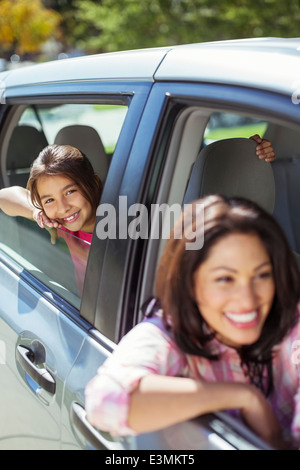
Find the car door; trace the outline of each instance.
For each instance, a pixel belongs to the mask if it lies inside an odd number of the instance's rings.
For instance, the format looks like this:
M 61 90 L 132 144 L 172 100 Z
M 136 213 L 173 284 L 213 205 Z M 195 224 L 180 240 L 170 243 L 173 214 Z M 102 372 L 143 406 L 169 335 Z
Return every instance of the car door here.
M 113 205 L 117 208 L 116 216 L 119 223 L 124 222 L 124 213 L 127 209 L 127 229 L 131 221 L 128 210 L 138 203 L 144 206 L 150 212 L 152 204 L 182 207 L 192 170 L 203 145 L 208 145 L 211 141 L 228 138 L 233 136 L 247 138 L 256 133 L 263 136 L 270 124 L 277 120 L 292 126 L 299 118 L 299 111 L 292 105 L 289 95 L 284 98 L 279 94 L 226 85 L 186 83 L 170 83 L 166 81 L 154 84 L 139 125 L 120 187 L 118 196 Z M 157 263 L 167 237 L 138 237 L 131 240 L 128 231 L 127 236 L 109 239 L 101 259 L 102 275 L 96 292 L 92 335 L 86 339 L 67 380 L 64 419 L 68 422 L 73 420 L 76 437 L 88 447 L 116 449 L 123 445 L 128 449 L 221 449 L 225 448 L 244 449 L 256 448 L 265 449 L 270 448 L 241 423 L 224 414 L 205 417 L 178 425 L 156 433 L 146 434 L 137 437 L 115 438 L 92 428 L 86 420 L 84 408 L 84 389 L 77 386 L 80 377 L 85 376 L 86 383 L 90 379 L 87 372 L 88 357 L 93 355 L 94 373 L 112 351 L 120 338 L 142 318 L 140 307 L 152 295 Z M 93 247 L 95 255 L 90 258 L 87 276 L 92 274 L 96 256 L 101 251 L 100 244 L 98 239 Z M 254 192 L 273 192 L 274 186 L 260 188 L 254 180 Z M 169 216 L 175 215 L 169 212 L 162 215 L 170 230 L 172 223 Z M 280 205 L 281 189 L 275 182 L 277 206 Z M 89 300 L 83 297 L 83 313 Z M 99 212 L 97 222 L 101 224 L 103 216 Z M 151 220 L 153 227 L 159 221 Z M 122 203 L 126 195 L 126 206 Z M 120 293 L 112 296 L 111 291 Z
M 5 449 L 61 449 L 61 407 L 65 378 L 80 349 L 85 333 L 84 325 L 78 326 L 70 318 L 78 315 L 76 309 L 59 299 L 8 255 L 1 251 L 0 258 L 0 321 L 1 341 L 4 358 L 2 362 L 0 376 L 2 392 L 1 408 L 2 424 L 0 434 L 0 448 Z M 26 267 L 26 260 L 19 260 Z M 2 218 L 1 225 L 5 224 Z
M 5 449 L 44 449 L 85 448 L 73 434 L 74 422 L 62 420 L 69 391 L 66 387 L 66 381 L 84 345 L 91 343 L 92 353 L 87 355 L 88 362 L 86 371 L 75 385 L 83 391 L 87 380 L 95 373 L 95 365 L 99 360 L 99 342 L 91 342 L 94 291 L 102 267 L 97 263 L 92 275 L 92 282 L 87 282 L 85 298 L 89 298 L 89 305 L 84 307 L 85 315 L 82 315 L 83 281 L 79 283 L 74 259 L 70 256 L 68 240 L 58 232 L 54 235 L 47 230 L 41 230 L 35 222 L 18 217 L 9 217 L 0 211 L 0 312 L 1 386 L 3 390 L 0 411 L 4 424 L 0 431 L 0 448 Z M 2 124 L 0 135 L 2 179 L 3 185 L 25 185 L 31 163 L 41 149 L 41 141 L 52 145 L 61 130 L 81 127 L 84 131 L 91 127 L 101 135 L 105 156 L 109 165 L 112 155 L 119 152 L 118 169 L 114 174 L 113 183 L 102 195 L 109 198 L 116 190 L 122 175 L 120 171 L 125 164 L 135 129 L 147 95 L 145 84 L 141 84 L 141 93 L 137 90 L 131 107 L 132 112 L 126 116 L 133 89 L 127 85 L 101 84 L 92 99 L 86 100 L 78 82 L 64 92 L 64 86 L 56 84 L 47 88 L 47 99 L 37 97 L 34 85 L 15 98 L 14 93 L 6 89 L 6 99 L 1 108 Z M 85 250 L 85 259 L 89 257 L 90 245 Z M 15 139 L 17 131 L 22 133 L 22 139 Z M 122 126 L 126 131 L 119 137 Z M 105 245 L 106 241 L 102 240 L 100 245 Z

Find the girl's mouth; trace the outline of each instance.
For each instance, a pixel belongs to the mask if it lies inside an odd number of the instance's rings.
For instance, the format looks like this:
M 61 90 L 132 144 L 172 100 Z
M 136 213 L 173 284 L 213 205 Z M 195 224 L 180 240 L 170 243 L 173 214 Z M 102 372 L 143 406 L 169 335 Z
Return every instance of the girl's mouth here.
M 258 312 L 256 309 L 255 311 L 244 313 L 239 313 L 225 312 L 224 314 L 227 319 L 232 324 L 236 327 L 239 328 L 250 328 L 256 325 L 258 321 L 259 317 Z
M 77 211 L 77 212 L 68 217 L 66 217 L 62 219 L 61 220 L 63 224 L 70 224 L 76 221 L 78 218 L 80 214 L 80 211 Z

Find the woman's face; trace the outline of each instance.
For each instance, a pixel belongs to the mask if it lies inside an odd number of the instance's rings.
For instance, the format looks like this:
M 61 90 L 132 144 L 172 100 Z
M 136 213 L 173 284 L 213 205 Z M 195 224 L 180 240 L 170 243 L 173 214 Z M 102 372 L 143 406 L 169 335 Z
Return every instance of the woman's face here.
M 69 230 L 74 231 L 81 230 L 87 232 L 93 232 L 96 216 L 89 201 L 83 196 L 78 186 L 73 181 L 66 177 L 59 175 L 53 176 L 42 176 L 37 182 L 37 190 L 41 200 L 43 208 L 48 218 L 54 219 Z
M 200 266 L 195 273 L 194 278 L 195 297 L 200 312 L 210 329 L 216 333 L 216 338 L 226 345 L 237 348 L 243 345 L 250 345 L 259 339 L 263 326 L 271 308 L 275 292 L 275 286 L 271 261 L 267 252 L 259 237 L 253 234 L 242 234 L 238 233 L 226 236 L 212 247 L 207 259 Z

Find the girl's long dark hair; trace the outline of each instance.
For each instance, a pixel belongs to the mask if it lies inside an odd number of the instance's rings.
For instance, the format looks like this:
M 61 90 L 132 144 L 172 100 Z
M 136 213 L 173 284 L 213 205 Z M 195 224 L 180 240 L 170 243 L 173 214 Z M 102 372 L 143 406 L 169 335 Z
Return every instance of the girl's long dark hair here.
M 271 259 L 275 286 L 275 296 L 271 310 L 266 320 L 259 340 L 254 344 L 242 346 L 238 351 L 243 365 L 247 368 L 252 382 L 268 394 L 273 388 L 272 371 L 272 349 L 279 344 L 296 323 L 297 306 L 300 296 L 300 276 L 296 261 L 282 230 L 274 218 L 256 204 L 242 198 L 227 198 L 217 195 L 210 195 L 186 206 L 179 221 L 175 224 L 173 233 L 167 243 L 159 265 L 156 280 L 156 296 L 162 309 L 165 324 L 168 328 L 170 318 L 174 337 L 180 348 L 186 353 L 216 360 L 219 359 L 210 353 L 209 343 L 213 336 L 207 332 L 207 328 L 196 303 L 194 289 L 194 273 L 209 255 L 211 247 L 225 236 L 234 233 L 247 233 L 256 234 L 262 241 Z M 191 243 L 190 234 L 193 230 L 196 239 L 205 238 L 202 249 L 186 250 L 186 242 Z M 204 222 L 200 225 L 196 219 L 199 206 L 204 212 Z M 182 238 L 173 234 L 182 232 Z M 184 235 L 189 232 L 188 240 Z

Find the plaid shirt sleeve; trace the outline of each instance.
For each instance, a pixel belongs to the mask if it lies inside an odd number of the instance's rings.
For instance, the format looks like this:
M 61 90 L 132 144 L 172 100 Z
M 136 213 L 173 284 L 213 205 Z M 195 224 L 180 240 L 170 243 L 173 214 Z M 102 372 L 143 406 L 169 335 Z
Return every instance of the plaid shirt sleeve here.
M 133 435 L 136 433 L 128 426 L 129 394 L 138 386 L 140 379 L 149 374 L 156 374 L 174 376 L 183 368 L 184 358 L 173 341 L 165 331 L 149 321 L 144 321 L 131 330 L 121 341 L 114 352 L 99 369 L 97 375 L 88 384 L 85 391 L 87 416 L 92 425 L 99 429 L 109 432 L 114 435 Z

